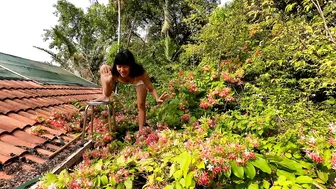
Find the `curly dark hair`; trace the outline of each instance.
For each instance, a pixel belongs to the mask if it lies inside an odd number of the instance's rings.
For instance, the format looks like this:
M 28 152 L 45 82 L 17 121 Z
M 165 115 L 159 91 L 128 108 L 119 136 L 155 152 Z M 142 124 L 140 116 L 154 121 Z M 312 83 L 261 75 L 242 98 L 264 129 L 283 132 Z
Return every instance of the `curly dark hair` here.
M 130 66 L 130 71 L 129 76 L 133 78 L 143 75 L 145 72 L 143 66 L 137 63 L 136 62 L 134 57 L 132 53 L 127 49 L 123 49 L 125 50 L 120 50 L 115 57 L 113 66 L 112 67 L 112 75 L 115 76 L 120 77 L 120 73 L 117 70 L 117 65 L 126 65 Z

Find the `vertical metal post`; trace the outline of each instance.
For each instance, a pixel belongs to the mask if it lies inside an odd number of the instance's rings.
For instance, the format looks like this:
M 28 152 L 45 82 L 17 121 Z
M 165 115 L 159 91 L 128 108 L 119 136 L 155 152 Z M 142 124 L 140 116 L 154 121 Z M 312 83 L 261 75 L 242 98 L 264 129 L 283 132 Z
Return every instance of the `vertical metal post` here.
M 108 126 L 109 132 L 113 133 L 112 132 L 111 119 L 110 107 L 109 104 L 106 104 L 105 107 L 107 107 L 108 115 Z
M 115 131 L 117 126 L 116 123 L 116 115 L 114 105 L 114 103 L 112 103 L 112 107 L 113 119 L 113 131 Z
M 93 140 L 93 129 L 94 115 L 94 106 L 92 106 L 92 110 L 91 119 L 91 140 Z
M 86 129 L 86 123 L 87 115 L 87 111 L 90 105 L 88 105 L 85 107 L 84 116 L 84 120 L 83 127 L 82 136 L 81 143 L 84 144 L 85 133 Z

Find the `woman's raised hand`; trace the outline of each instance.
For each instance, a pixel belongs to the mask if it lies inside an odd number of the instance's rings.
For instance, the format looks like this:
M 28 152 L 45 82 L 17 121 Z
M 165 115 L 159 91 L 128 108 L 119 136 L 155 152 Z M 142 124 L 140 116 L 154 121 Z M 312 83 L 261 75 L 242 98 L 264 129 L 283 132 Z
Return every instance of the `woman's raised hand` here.
M 156 100 L 157 102 L 158 103 L 162 103 L 170 96 L 165 92 Z
M 100 69 L 100 71 L 102 82 L 111 83 L 112 81 L 112 79 L 111 66 L 107 65 L 102 65 Z

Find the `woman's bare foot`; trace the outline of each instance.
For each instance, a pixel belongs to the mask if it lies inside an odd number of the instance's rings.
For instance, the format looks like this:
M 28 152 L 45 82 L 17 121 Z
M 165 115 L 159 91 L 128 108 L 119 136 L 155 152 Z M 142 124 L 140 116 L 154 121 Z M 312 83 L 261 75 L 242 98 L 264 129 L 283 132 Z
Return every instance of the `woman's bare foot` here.
M 101 95 L 101 96 L 93 100 L 95 102 L 109 102 L 109 97 L 107 97 L 103 95 Z

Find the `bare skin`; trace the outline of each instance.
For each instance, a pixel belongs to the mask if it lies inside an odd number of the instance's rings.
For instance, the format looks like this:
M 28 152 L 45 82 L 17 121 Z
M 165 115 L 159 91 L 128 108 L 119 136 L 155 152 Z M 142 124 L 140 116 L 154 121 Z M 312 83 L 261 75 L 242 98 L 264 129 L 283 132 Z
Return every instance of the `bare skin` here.
M 94 100 L 97 101 L 101 101 L 108 102 L 112 93 L 114 81 L 117 79 L 123 83 L 135 84 L 140 81 L 143 81 L 144 84 L 137 85 L 136 88 L 137 97 L 138 113 L 138 118 L 139 130 L 143 129 L 145 123 L 146 117 L 145 100 L 146 102 L 147 91 L 151 92 L 154 97 L 158 103 L 161 103 L 168 98 L 168 93 L 164 93 L 159 97 L 156 91 L 153 87 L 151 82 L 147 74 L 145 73 L 141 76 L 134 78 L 129 77 L 129 66 L 117 65 L 117 70 L 121 77 L 119 78 L 113 78 L 111 71 L 111 66 L 107 65 L 102 65 L 100 69 L 101 78 L 101 82 L 103 90 L 102 96 Z

